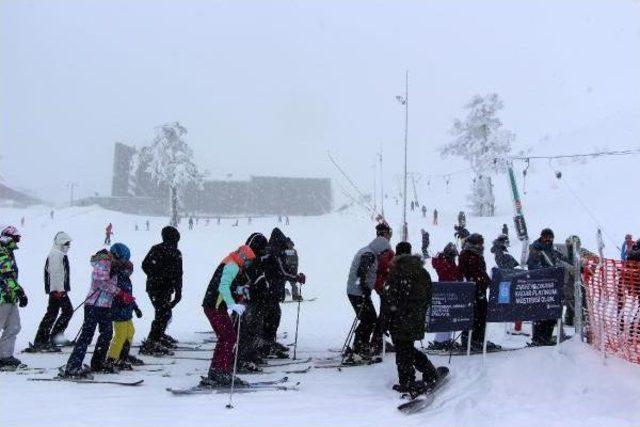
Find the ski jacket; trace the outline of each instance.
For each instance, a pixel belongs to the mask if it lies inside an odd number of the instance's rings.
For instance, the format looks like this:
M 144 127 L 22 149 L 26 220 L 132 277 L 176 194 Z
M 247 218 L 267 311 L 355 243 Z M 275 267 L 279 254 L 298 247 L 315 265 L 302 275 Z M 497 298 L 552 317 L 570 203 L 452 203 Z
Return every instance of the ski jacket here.
M 14 240 L 0 240 L 0 304 L 2 303 L 17 304 L 20 296 L 24 292 L 18 281 L 18 268 L 12 248 L 10 246 L 15 246 Z
M 54 238 L 53 246 L 45 262 L 44 271 L 44 286 L 46 295 L 52 292 L 70 292 L 70 271 L 68 257 L 67 257 L 65 244 L 71 241 L 70 237 L 67 233 L 59 232 Z
M 268 256 L 263 261 L 265 276 L 267 283 L 269 297 L 279 301 L 283 301 L 285 296 L 285 285 L 287 281 L 294 283 L 297 281 L 297 275 L 289 272 L 286 268 L 286 262 L 287 238 L 281 230 L 276 227 L 273 230 L 269 240 L 268 251 Z
M 142 269 L 147 276 L 146 289 L 147 293 L 165 293 L 182 292 L 183 269 L 182 256 L 181 252 L 177 247 L 177 241 L 166 240 L 161 243 L 153 246 L 149 251 L 142 263 Z
M 255 255 L 249 246 L 243 245 L 237 250 L 229 254 L 217 267 L 208 285 L 202 304 L 204 308 L 224 309 L 225 310 L 236 302 L 232 295 L 232 284 L 242 269 L 255 259 Z
M 383 310 L 388 317 L 389 327 L 393 340 L 403 340 L 410 341 L 421 340 L 425 333 L 425 322 L 427 309 L 431 305 L 432 291 L 430 274 L 424 269 L 422 260 L 420 256 L 403 254 L 395 257 L 384 290 L 384 302 Z
M 111 268 L 111 276 L 116 279 L 116 285 L 122 292 L 133 295 L 132 288 L 132 283 L 130 277 L 133 271 L 133 265 L 130 261 L 124 260 L 115 260 L 114 258 Z M 113 301 L 111 309 L 112 319 L 114 321 L 127 321 L 132 319 L 132 312 L 137 306 L 136 302 L 134 301 L 128 304 L 124 303 L 121 299 L 116 296 Z
M 92 275 L 91 286 L 85 304 L 96 307 L 107 308 L 111 308 L 114 296 L 120 292 L 119 288 L 116 286 L 117 281 L 116 277 L 111 276 L 112 255 L 107 250 L 103 249 L 92 256 L 90 261 L 93 268 Z
M 393 250 L 386 250 L 379 255 L 377 259 L 378 263 L 374 288 L 379 294 L 383 294 L 384 286 L 388 278 L 389 273 L 395 254 Z
M 543 244 L 538 238 L 529 246 L 529 255 L 527 261 L 527 265 L 529 270 L 548 268 L 559 265 L 564 260 L 564 256 L 553 247 L 553 245 L 549 245 Z
M 476 298 L 480 300 L 486 299 L 486 290 L 492 281 L 486 272 L 486 264 L 480 248 L 465 242 L 465 243 L 459 257 L 459 267 L 466 281 L 475 282 L 476 286 Z
M 458 282 L 464 280 L 463 274 L 460 269 L 456 264 L 454 259 L 447 258 L 443 253 L 438 253 L 436 257 L 432 258 L 432 265 L 436 272 L 438 276 L 438 281 L 443 282 Z
M 392 249 L 389 242 L 385 237 L 378 236 L 366 246 L 362 248 L 357 252 L 352 261 L 347 281 L 347 294 L 354 296 L 369 296 L 375 285 L 378 267 L 377 257 L 383 252 Z
M 496 266 L 501 269 L 507 269 L 509 270 L 514 269 L 519 266 L 519 264 L 514 257 L 509 254 L 506 247 L 502 244 L 498 242 L 494 242 L 490 252 L 494 253 L 495 258 Z

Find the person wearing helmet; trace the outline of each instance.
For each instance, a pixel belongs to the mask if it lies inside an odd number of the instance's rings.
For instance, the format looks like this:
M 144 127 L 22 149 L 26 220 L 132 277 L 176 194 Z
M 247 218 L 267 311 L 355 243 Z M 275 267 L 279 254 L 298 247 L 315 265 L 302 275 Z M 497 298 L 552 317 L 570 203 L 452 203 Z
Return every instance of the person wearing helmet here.
M 142 263 L 142 269 L 147 276 L 146 291 L 154 308 L 155 316 L 152 322 L 148 337 L 143 343 L 139 351 L 142 354 L 159 356 L 173 353 L 171 349 L 176 347 L 177 340 L 165 333 L 172 315 L 172 310 L 181 301 L 182 295 L 183 268 L 182 255 L 177 245 L 180 239 L 180 233 L 175 227 L 167 226 L 161 230 L 162 243 L 153 246 L 146 255 Z
M 238 274 L 250 266 L 255 257 L 253 250 L 248 245 L 243 245 L 223 259 L 216 269 L 208 285 L 202 304 L 205 314 L 218 338 L 214 351 L 207 377 L 203 378 L 201 385 L 209 387 L 227 387 L 233 382 L 233 350 L 236 343 L 236 333 L 234 329 L 234 322 L 231 316 L 234 312 L 239 319 L 245 311 L 245 305 L 236 302 L 232 294 L 232 285 Z M 235 384 L 241 386 L 247 383 L 236 377 Z
M 21 329 L 19 311 L 18 307 L 25 307 L 28 303 L 28 299 L 23 289 L 18 282 L 18 267 L 15 260 L 14 251 L 18 249 L 17 245 L 21 238 L 20 234 L 14 226 L 7 226 L 0 233 L 0 329 L 3 333 L 0 337 L 0 369 L 7 370 L 12 370 L 22 366 L 21 361 L 13 356 L 17 334 Z
M 49 295 L 47 309 L 38 329 L 33 345 L 25 351 L 32 350 L 36 352 L 57 350 L 56 345 L 69 343 L 64 337 L 64 333 L 73 314 L 73 307 L 68 294 L 70 290 L 70 268 L 67 254 L 70 248 L 72 239 L 67 233 L 60 231 L 54 237 L 53 246 L 45 262 L 44 271 L 44 281 L 45 293 Z

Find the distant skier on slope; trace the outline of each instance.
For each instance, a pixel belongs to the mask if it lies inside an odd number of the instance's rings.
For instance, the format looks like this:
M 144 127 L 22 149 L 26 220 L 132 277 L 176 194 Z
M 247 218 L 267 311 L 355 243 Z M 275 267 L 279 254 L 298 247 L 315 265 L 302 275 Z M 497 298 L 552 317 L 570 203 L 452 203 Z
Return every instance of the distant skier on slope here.
M 111 236 L 114 234 L 112 230 L 113 228 L 112 223 L 109 223 L 105 229 L 105 236 L 104 245 L 110 245 L 111 243 Z

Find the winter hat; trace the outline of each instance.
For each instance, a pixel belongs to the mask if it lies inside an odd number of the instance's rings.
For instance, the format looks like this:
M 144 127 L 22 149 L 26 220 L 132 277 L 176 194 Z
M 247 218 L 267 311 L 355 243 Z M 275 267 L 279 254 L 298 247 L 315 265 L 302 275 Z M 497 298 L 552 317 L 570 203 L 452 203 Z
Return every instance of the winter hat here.
M 458 251 L 454 243 L 450 242 L 445 246 L 443 250 L 443 254 L 447 257 L 453 258 L 459 255 Z
M 116 243 L 111 246 L 110 251 L 113 255 L 119 259 L 129 261 L 130 259 L 130 252 L 129 248 L 124 244 L 122 243 Z
M 240 267 L 246 265 L 248 261 L 251 261 L 255 259 L 255 254 L 251 248 L 247 245 L 244 245 L 239 247 L 239 248 L 235 253 L 238 257 L 239 262 L 240 260 Z
M 59 248 L 63 246 L 67 243 L 72 241 L 72 239 L 66 232 L 62 231 L 59 231 L 54 237 L 54 245 Z
M 172 243 L 177 244 L 180 239 L 180 234 L 178 230 L 174 227 L 172 226 L 166 226 L 162 229 L 161 234 L 163 242 L 168 243 Z
M 554 238 L 554 234 L 552 230 L 550 228 L 546 228 L 542 230 L 540 234 L 540 237 L 549 237 Z
M 408 242 L 403 241 L 403 242 L 398 243 L 396 246 L 396 255 L 407 255 L 411 254 L 412 248 L 411 244 Z
M 483 236 L 478 233 L 473 233 L 467 237 L 465 242 L 472 245 L 480 245 L 484 244 L 484 240 Z
M 256 232 L 251 234 L 245 243 L 248 247 L 249 246 L 257 257 L 261 257 L 264 253 L 266 249 L 268 242 L 265 236 L 260 233 Z
M 21 236 L 19 232 L 15 226 L 7 226 L 1 231 L 0 236 L 8 237 L 11 238 L 16 241 L 19 241 L 20 236 Z
M 376 235 L 379 236 L 391 232 L 391 229 L 389 225 L 384 221 L 378 223 L 375 228 L 376 230 Z

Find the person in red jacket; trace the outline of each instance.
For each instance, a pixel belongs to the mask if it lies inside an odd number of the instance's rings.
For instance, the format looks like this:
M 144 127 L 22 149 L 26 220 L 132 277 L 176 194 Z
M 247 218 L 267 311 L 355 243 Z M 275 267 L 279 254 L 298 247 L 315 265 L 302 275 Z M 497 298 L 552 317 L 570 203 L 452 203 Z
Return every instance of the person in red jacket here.
M 456 246 L 452 243 L 448 243 L 443 250 L 436 255 L 432 260 L 432 265 L 438 276 L 438 282 L 459 282 L 464 280 L 463 274 L 456 263 L 456 258 L 459 255 Z M 452 332 L 437 332 L 433 342 L 427 347 L 431 350 L 449 350 L 452 345 L 456 345 L 453 341 Z
M 487 303 L 486 291 L 491 282 L 491 280 L 486 271 L 486 263 L 483 256 L 484 248 L 484 240 L 483 236 L 477 233 L 471 233 L 466 239 L 459 257 L 459 267 L 466 281 L 473 282 L 476 284 L 476 288 L 474 318 L 474 326 L 472 332 L 472 351 L 478 351 L 482 350 L 486 327 Z M 487 350 L 496 350 L 501 348 L 488 340 L 487 345 Z M 462 332 L 462 343 L 466 342 L 468 337 L 468 331 Z
M 381 299 L 380 304 L 381 308 L 384 304 L 383 297 L 384 291 L 384 286 L 387 280 L 389 273 L 395 254 L 393 250 L 389 249 L 381 253 L 377 258 L 378 264 L 374 289 Z M 386 318 L 382 309 L 379 314 L 372 337 L 370 345 L 372 355 L 378 355 L 382 353 L 383 347 L 383 336 L 385 332 Z M 390 343 L 386 343 L 386 351 L 393 351 L 393 347 Z

